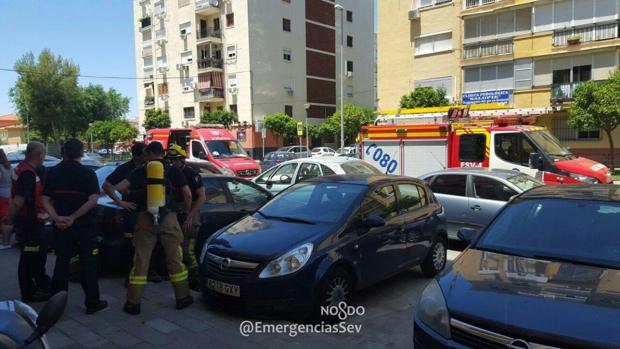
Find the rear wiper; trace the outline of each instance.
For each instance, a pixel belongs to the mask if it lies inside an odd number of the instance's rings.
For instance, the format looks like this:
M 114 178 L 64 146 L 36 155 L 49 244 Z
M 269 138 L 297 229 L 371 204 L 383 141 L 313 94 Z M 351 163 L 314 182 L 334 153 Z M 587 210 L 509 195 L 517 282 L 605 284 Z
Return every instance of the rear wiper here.
M 541 259 L 548 260 L 556 262 L 565 262 L 575 264 L 583 265 L 600 268 L 606 268 L 604 269 L 613 268 L 618 268 L 618 266 L 609 265 L 588 260 L 571 258 L 559 256 L 542 255 L 533 255 L 533 258 L 537 259 Z

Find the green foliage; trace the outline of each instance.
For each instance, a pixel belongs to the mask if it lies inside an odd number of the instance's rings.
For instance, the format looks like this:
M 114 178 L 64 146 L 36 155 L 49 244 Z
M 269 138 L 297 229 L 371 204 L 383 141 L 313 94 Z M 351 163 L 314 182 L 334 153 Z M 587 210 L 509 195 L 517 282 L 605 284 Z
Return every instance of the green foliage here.
M 170 118 L 167 112 L 159 109 L 150 109 L 145 112 L 144 129 L 148 130 L 156 128 L 169 128 L 171 124 Z
M 608 136 L 610 151 L 610 163 L 612 170 L 615 166 L 613 137 L 611 137 L 611 133 L 620 125 L 620 71 L 617 71 L 611 75 L 609 80 L 602 82 L 589 81 L 578 87 L 575 93 L 575 100 L 569 111 L 568 126 L 581 130 L 600 129 L 606 132 Z
M 277 113 L 266 116 L 264 120 L 264 126 L 269 129 L 276 134 L 286 138 L 292 137 L 297 135 L 297 120 L 285 114 L 281 113 Z
M 129 98 L 125 97 L 112 88 L 107 91 L 100 85 L 90 85 L 81 89 L 80 102 L 78 106 L 77 117 L 69 124 L 70 132 L 74 134 L 79 133 L 87 128 L 89 124 L 96 121 L 111 120 L 116 120 L 122 118 L 129 110 Z
M 238 117 L 236 113 L 230 111 L 220 110 L 216 110 L 212 111 L 206 111 L 201 115 L 200 122 L 204 124 L 219 124 L 223 125 L 228 128 L 233 124 L 238 123 Z
M 442 88 L 433 89 L 432 87 L 419 87 L 413 90 L 410 94 L 402 96 L 400 102 L 400 108 L 414 108 L 431 107 L 446 106 L 450 104 L 446 97 L 446 90 Z
M 345 144 L 354 142 L 356 137 L 360 131 L 362 126 L 371 124 L 377 116 L 373 110 L 364 107 L 351 104 L 345 104 L 344 109 L 344 128 Z M 320 126 L 319 134 L 323 136 L 331 136 L 339 139 L 340 131 L 340 108 Z
M 130 123 L 126 120 L 117 119 L 119 120 L 106 120 L 93 122 L 90 128 L 88 129 L 87 134 L 93 136 L 93 139 L 102 143 L 109 147 L 120 141 L 123 142 L 127 142 L 136 138 L 138 134 L 138 130 Z

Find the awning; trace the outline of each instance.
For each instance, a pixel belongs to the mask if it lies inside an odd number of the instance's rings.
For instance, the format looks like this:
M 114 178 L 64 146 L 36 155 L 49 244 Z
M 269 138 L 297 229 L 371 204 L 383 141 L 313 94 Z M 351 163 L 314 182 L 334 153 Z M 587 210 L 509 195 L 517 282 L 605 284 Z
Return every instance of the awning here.
M 211 89 L 223 89 L 222 75 L 221 72 L 209 72 L 198 75 L 198 86 L 199 92 L 207 92 Z

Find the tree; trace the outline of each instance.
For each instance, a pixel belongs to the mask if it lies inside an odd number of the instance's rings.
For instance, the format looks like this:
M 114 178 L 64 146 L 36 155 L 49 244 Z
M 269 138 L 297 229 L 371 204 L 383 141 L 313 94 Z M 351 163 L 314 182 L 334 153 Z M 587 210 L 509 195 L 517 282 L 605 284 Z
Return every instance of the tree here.
M 206 111 L 201 115 L 200 122 L 204 124 L 219 124 L 223 125 L 227 128 L 233 124 L 238 122 L 238 117 L 236 113 L 230 111 L 220 110 L 213 111 Z
M 409 94 L 402 96 L 400 102 L 400 108 L 416 108 L 429 107 L 446 106 L 450 104 L 446 97 L 446 90 L 442 87 L 435 89 L 431 87 L 419 87 L 415 89 Z
M 610 76 L 610 79 L 603 82 L 588 81 L 576 89 L 575 94 L 575 100 L 573 104 L 569 109 L 568 125 L 579 130 L 587 130 L 598 129 L 602 130 L 606 133 L 609 144 L 609 153 L 610 165 L 613 172 L 615 168 L 614 143 L 612 133 L 620 124 L 620 69 Z
M 129 110 L 129 98 L 122 95 L 112 88 L 106 91 L 101 85 L 90 85 L 81 89 L 80 98 L 80 103 L 78 107 L 78 117 L 69 125 L 71 132 L 78 133 L 87 128 L 90 123 L 97 121 L 121 119 Z
M 88 135 L 92 135 L 93 139 L 101 142 L 105 145 L 106 149 L 110 148 L 119 141 L 124 142 L 130 141 L 136 138 L 138 134 L 138 130 L 130 123 L 126 120 L 106 120 L 93 122 L 87 132 Z
M 344 107 L 344 129 L 345 143 L 350 143 L 354 141 L 361 129 L 361 127 L 373 123 L 376 116 L 373 110 L 361 106 L 350 104 L 346 104 Z M 326 136 L 332 136 L 339 139 L 340 133 L 340 108 L 322 124 L 320 128 L 320 134 Z
M 145 119 L 143 125 L 146 130 L 157 128 L 169 128 L 171 124 L 170 118 L 167 112 L 159 109 L 150 109 L 145 112 Z
M 276 134 L 281 136 L 287 138 L 293 137 L 297 135 L 297 124 L 298 120 L 295 119 L 286 114 L 280 113 L 275 114 L 267 115 L 264 120 L 264 126 L 269 129 Z
M 77 83 L 78 81 L 79 67 L 70 61 L 59 56 L 55 56 L 50 50 L 46 49 L 41 52 L 37 60 L 33 54 L 29 53 L 23 56 L 16 61 L 14 68 L 18 73 L 18 77 L 14 87 L 10 91 L 10 97 L 25 124 L 29 123 L 30 128 L 39 131 L 42 137 L 46 139 L 51 136 L 60 149 L 60 139 L 67 130 L 67 126 L 75 119 L 77 106 L 80 96 L 80 90 Z

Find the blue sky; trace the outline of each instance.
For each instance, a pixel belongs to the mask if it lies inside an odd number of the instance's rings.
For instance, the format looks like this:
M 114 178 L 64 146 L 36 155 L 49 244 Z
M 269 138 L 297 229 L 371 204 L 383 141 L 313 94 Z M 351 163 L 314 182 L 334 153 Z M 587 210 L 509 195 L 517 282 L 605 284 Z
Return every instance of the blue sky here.
M 81 75 L 136 77 L 133 28 L 132 0 L 0 0 L 0 41 L 2 48 L 0 55 L 0 68 L 12 69 L 15 61 L 24 54 L 32 51 L 36 56 L 42 49 L 49 48 L 53 52 L 71 60 L 80 67 Z M 136 87 L 134 80 L 80 78 L 80 85 L 100 84 L 107 88 L 112 87 L 124 95 L 131 98 L 129 117 L 136 117 Z M 9 90 L 14 84 L 17 75 L 13 72 L 0 71 L 0 116 L 14 111 L 8 96 Z M 377 4 L 375 0 L 375 16 Z

